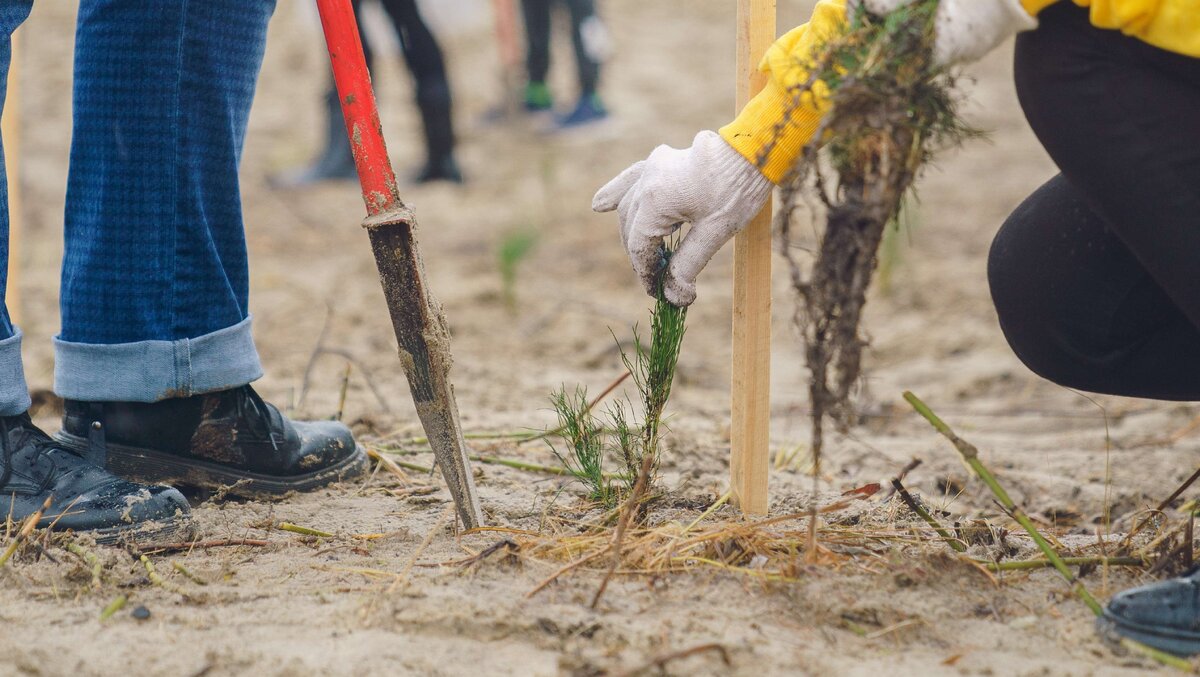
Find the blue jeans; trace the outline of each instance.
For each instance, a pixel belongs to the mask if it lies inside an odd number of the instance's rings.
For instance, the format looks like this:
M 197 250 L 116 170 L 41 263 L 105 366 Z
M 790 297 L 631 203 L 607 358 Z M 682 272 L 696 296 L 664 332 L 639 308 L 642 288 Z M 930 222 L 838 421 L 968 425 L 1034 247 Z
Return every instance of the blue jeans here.
M 148 402 L 241 386 L 262 376 L 251 334 L 248 309 L 248 268 L 237 170 L 274 0 L 85 0 L 79 8 L 75 56 L 73 130 L 65 218 L 65 248 L 61 294 L 62 333 L 56 338 L 55 390 L 62 397 L 79 400 Z M 29 404 L 20 361 L 20 335 L 0 303 L 0 416 L 21 413 Z M 6 80 L 11 54 L 10 34 L 28 16 L 32 0 L 0 0 L 0 84 Z M 7 191 L 0 184 L 0 272 L 7 269 Z

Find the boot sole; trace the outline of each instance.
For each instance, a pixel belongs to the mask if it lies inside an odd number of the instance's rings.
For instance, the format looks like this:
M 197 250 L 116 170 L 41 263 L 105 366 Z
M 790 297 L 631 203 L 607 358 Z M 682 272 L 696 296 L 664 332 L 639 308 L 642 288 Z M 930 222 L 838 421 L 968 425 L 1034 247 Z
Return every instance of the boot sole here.
M 133 545 L 150 546 L 171 543 L 188 542 L 194 535 L 194 525 L 189 517 L 180 517 L 175 519 L 150 521 L 142 523 L 78 532 L 82 535 L 90 535 L 98 545 L 115 546 Z
M 185 486 L 225 492 L 229 496 L 253 499 L 277 497 L 292 491 L 308 491 L 365 474 L 370 461 L 361 446 L 352 454 L 335 465 L 309 473 L 291 476 L 270 475 L 231 468 L 194 459 L 184 458 L 149 449 L 108 443 L 106 469 L 117 475 L 148 483 L 162 483 L 174 486 Z M 54 435 L 57 442 L 73 450 L 85 452 L 89 447 L 87 439 L 60 431 Z

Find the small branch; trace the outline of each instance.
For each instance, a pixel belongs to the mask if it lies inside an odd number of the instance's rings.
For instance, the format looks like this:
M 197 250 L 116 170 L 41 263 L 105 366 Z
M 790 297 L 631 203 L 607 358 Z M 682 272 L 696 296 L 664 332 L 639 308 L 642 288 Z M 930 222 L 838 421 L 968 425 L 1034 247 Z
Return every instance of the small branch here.
M 158 554 L 196 549 L 206 549 L 219 547 L 252 546 L 260 547 L 270 545 L 270 541 L 254 539 L 221 539 L 217 540 L 182 542 L 163 544 L 144 549 L 132 549 L 132 555 L 145 555 Z
M 1060 561 L 1069 566 L 1083 566 L 1087 565 L 1143 567 L 1147 564 L 1141 558 L 1129 557 L 1111 557 L 1097 556 L 1095 557 L 1063 557 Z M 995 562 L 975 560 L 979 564 L 994 572 L 1031 570 L 1055 566 L 1049 559 L 1038 559 L 1036 560 L 1026 560 L 1002 562 Z
M 1070 585 L 1076 595 L 1097 617 L 1103 614 L 1103 608 L 1082 583 L 1076 577 L 1038 530 L 1023 510 L 1018 507 L 984 464 L 979 460 L 977 449 L 967 441 L 957 436 L 950 427 L 934 414 L 917 396 L 910 392 L 904 392 L 904 399 L 941 434 L 950 441 L 963 459 L 991 491 L 997 500 L 1027 532 L 1052 565 Z
M 279 524 L 277 528 L 281 530 L 303 535 L 318 537 L 329 538 L 334 537 L 334 534 L 314 529 L 285 522 Z
M 893 487 L 904 503 L 915 513 L 919 516 L 955 551 L 961 553 L 966 552 L 967 546 L 949 532 L 921 505 L 917 499 L 910 494 L 901 481 L 899 476 L 891 481 Z
M 621 552 L 625 533 L 637 510 L 648 485 L 655 459 L 653 455 L 647 453 L 643 459 L 639 474 L 634 487 L 622 509 L 611 547 L 612 557 L 608 570 L 593 598 L 590 607 L 595 610 L 610 581 L 621 561 Z
M 708 643 L 658 656 L 645 664 L 617 674 L 616 677 L 633 677 L 653 669 L 664 670 L 666 665 L 671 662 L 707 652 L 714 652 L 718 654 L 724 666 L 733 667 L 728 651 L 722 645 L 715 643 Z
M 34 513 L 29 515 L 9 546 L 0 557 L 0 568 L 4 567 L 14 554 L 19 546 L 34 530 L 37 524 L 41 519 L 43 514 L 49 507 L 53 500 L 53 495 L 47 497 L 42 506 Z

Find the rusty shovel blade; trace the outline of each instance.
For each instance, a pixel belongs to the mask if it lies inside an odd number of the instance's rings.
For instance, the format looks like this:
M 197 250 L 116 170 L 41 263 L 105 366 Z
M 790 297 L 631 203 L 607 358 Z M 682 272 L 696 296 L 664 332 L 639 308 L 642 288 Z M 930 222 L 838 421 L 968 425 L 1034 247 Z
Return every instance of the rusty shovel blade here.
M 366 219 L 363 224 L 368 231 L 384 294 L 399 347 L 399 355 L 407 377 L 417 412 L 439 467 L 454 501 L 462 523 L 468 529 L 482 526 L 483 520 L 470 463 L 469 453 L 460 424 L 458 410 L 449 374 L 452 361 L 449 330 L 441 307 L 429 291 L 415 236 L 415 222 L 408 208 L 401 207 Z

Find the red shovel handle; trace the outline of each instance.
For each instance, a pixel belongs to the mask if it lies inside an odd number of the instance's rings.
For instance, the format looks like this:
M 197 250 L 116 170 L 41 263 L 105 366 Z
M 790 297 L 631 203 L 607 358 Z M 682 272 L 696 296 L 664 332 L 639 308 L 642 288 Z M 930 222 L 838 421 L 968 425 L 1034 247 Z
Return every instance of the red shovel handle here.
M 373 216 L 401 206 L 394 173 L 388 156 L 382 132 L 375 98 L 363 51 L 360 34 L 350 0 L 316 0 L 331 60 L 334 78 L 353 153 L 355 163 L 368 213 Z

